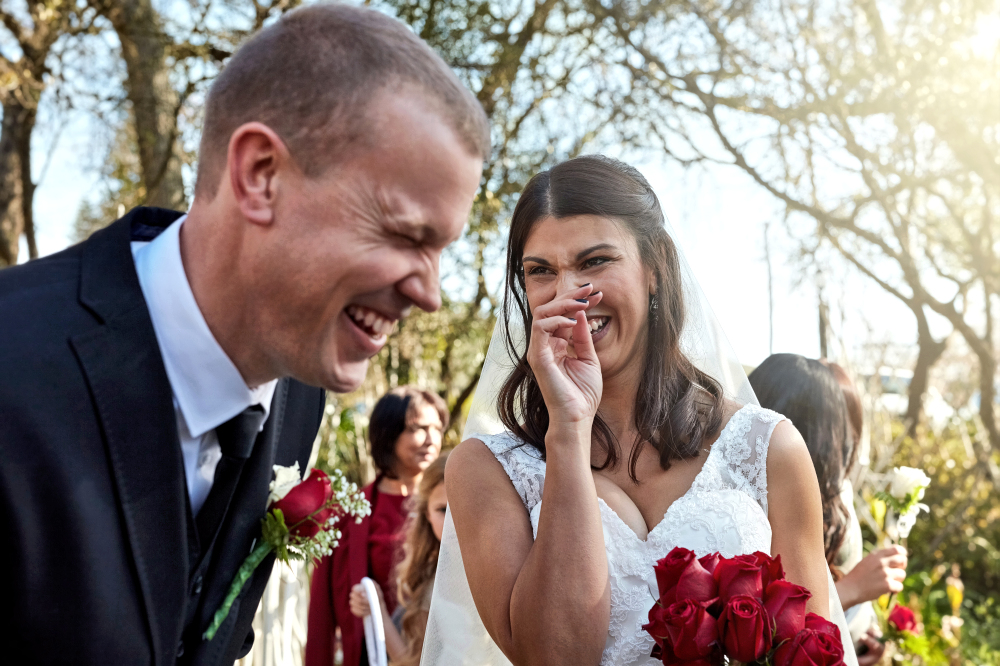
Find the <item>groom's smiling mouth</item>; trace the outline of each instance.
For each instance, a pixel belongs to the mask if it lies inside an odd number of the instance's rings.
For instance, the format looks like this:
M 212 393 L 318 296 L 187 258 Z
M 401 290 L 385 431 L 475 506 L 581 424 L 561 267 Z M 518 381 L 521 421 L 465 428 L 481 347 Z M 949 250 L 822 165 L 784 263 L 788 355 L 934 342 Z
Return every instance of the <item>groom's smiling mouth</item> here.
M 353 324 L 365 334 L 374 343 L 381 346 L 395 326 L 396 320 L 388 317 L 372 309 L 357 305 L 350 305 L 344 310 Z

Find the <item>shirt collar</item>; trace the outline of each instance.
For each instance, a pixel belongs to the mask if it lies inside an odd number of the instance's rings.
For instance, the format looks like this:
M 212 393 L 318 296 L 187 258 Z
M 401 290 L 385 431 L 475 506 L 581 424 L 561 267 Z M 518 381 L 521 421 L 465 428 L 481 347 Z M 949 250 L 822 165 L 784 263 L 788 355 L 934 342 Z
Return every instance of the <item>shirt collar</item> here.
M 181 226 L 186 219 L 186 215 L 178 219 L 149 243 L 132 243 L 132 250 L 139 282 L 148 308 L 176 405 L 191 436 L 198 437 L 222 424 L 255 403 L 263 406 L 267 418 L 277 381 L 273 380 L 253 389 L 248 387 L 236 367 L 213 336 L 195 300 L 182 263 L 179 240 Z

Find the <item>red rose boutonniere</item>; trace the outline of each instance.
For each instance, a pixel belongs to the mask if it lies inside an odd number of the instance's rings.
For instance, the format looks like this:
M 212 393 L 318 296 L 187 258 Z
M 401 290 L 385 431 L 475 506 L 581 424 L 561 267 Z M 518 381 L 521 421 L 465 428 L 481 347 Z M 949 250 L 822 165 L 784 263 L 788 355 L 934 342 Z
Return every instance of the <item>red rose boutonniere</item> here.
M 262 521 L 262 542 L 256 546 L 241 566 L 212 622 L 203 635 L 203 640 L 211 640 L 227 616 L 234 601 L 261 561 L 273 551 L 279 561 L 287 563 L 291 560 L 315 560 L 330 554 L 342 535 L 334 526 L 341 517 L 351 515 L 359 522 L 370 513 L 370 505 L 354 483 L 349 482 L 338 469 L 331 478 L 323 470 L 313 469 L 305 479 L 301 479 L 297 462 L 293 467 L 274 466 L 275 479 L 271 483 L 267 511 Z

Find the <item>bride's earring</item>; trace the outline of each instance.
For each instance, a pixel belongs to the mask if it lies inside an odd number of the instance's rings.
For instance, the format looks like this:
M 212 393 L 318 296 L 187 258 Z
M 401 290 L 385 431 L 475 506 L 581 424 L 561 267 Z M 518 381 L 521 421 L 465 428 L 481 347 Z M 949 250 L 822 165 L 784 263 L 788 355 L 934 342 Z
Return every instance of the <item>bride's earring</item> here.
M 655 294 L 650 294 L 649 301 L 649 310 L 651 323 L 655 322 L 658 318 L 658 300 Z

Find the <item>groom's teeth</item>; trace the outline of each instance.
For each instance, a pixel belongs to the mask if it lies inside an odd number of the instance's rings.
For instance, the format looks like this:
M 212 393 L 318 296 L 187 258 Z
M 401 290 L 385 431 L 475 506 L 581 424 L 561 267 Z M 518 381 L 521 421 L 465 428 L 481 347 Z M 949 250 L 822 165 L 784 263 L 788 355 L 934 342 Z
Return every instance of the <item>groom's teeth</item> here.
M 394 325 L 394 321 L 387 319 L 376 312 L 359 306 L 351 305 L 346 308 L 346 312 L 351 319 L 357 324 L 371 333 L 375 337 L 386 335 L 391 331 Z

